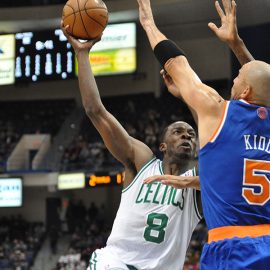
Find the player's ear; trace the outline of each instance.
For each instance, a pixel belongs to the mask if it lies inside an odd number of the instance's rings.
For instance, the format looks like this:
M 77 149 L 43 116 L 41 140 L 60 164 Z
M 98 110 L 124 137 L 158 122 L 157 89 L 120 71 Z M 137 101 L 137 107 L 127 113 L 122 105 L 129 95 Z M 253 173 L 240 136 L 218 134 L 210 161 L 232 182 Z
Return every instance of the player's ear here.
M 163 154 L 167 149 L 167 144 L 163 142 L 163 143 L 160 144 L 159 149 Z
M 240 98 L 246 100 L 250 99 L 250 98 L 252 94 L 252 90 L 250 86 L 247 86 L 244 90 L 240 95 Z

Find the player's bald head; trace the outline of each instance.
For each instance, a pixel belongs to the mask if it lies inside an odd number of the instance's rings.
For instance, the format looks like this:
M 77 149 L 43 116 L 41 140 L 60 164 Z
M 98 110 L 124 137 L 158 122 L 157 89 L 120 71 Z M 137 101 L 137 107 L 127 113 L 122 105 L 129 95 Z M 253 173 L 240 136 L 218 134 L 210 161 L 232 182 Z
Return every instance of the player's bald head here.
M 264 62 L 260 61 L 252 61 L 243 66 L 243 72 L 245 72 L 246 83 L 251 87 L 252 93 L 252 99 L 259 102 L 266 106 L 270 106 L 270 65 Z

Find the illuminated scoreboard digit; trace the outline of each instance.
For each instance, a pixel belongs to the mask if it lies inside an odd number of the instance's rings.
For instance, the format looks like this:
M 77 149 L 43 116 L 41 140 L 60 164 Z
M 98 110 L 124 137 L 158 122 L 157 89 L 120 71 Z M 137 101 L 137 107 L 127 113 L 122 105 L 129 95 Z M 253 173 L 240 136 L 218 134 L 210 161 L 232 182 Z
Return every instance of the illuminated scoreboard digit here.
M 86 187 L 90 187 L 91 188 L 99 186 L 110 186 L 121 185 L 123 182 L 124 175 L 123 172 L 120 172 L 116 173 L 112 173 L 94 174 L 90 174 L 86 175 Z
M 19 33 L 15 34 L 16 42 L 15 76 L 16 82 L 33 82 L 53 79 L 64 80 L 70 78 L 74 78 L 74 52 L 71 45 L 70 45 L 60 29 L 50 30 L 35 32 L 27 32 Z

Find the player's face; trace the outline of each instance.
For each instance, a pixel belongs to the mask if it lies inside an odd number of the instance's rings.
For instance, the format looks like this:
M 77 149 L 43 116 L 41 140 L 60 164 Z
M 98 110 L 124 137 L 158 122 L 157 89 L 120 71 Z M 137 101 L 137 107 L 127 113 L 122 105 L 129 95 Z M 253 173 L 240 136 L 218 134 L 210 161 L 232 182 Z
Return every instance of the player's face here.
M 233 86 L 231 92 L 231 99 L 237 100 L 241 98 L 242 97 L 240 97 L 244 90 L 246 89 L 247 85 L 245 80 L 246 66 L 243 66 L 239 71 L 239 72 L 238 76 L 234 79 L 233 84 Z
M 165 138 L 166 150 L 169 156 L 175 156 L 179 158 L 193 158 L 195 154 L 196 148 L 196 140 L 197 142 L 196 134 L 193 128 L 188 124 L 184 122 L 178 122 L 171 124 L 168 128 Z

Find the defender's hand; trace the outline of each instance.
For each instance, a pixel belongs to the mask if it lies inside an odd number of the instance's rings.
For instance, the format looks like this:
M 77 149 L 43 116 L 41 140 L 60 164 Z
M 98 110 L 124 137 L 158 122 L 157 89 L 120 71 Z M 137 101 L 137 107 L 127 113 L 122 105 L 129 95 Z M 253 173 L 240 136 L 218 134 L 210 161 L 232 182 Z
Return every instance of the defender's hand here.
M 140 22 L 142 26 L 146 26 L 151 23 L 153 23 L 153 16 L 151 6 L 150 0 L 137 0 L 139 7 L 139 16 Z
M 160 72 L 161 75 L 167 88 L 169 92 L 175 96 L 178 96 L 179 95 L 179 91 L 177 87 L 168 73 L 167 73 L 163 68 Z
M 236 2 L 233 0 L 234 1 L 228 0 L 222 0 L 224 11 L 222 9 L 218 1 L 215 2 L 215 6 L 221 20 L 221 25 L 222 26 L 218 27 L 213 23 L 211 21 L 208 25 L 210 29 L 214 32 L 221 41 L 228 43 L 232 43 L 236 41 L 239 37 L 238 34 L 236 18 Z
M 146 184 L 151 184 L 155 182 L 160 182 L 165 185 L 171 186 L 178 189 L 191 188 L 198 189 L 199 191 L 200 187 L 199 176 L 185 176 L 165 175 L 157 175 L 145 179 L 144 182 Z

